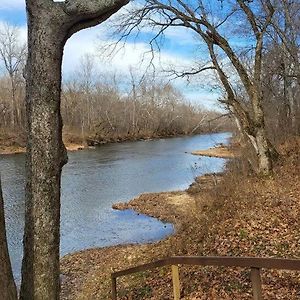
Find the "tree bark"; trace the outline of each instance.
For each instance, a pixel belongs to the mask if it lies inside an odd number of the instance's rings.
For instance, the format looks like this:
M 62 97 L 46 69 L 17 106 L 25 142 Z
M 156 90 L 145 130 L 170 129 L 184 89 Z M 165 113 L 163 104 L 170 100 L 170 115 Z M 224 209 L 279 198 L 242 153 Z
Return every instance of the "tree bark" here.
M 219 63 L 214 50 L 214 45 L 210 37 L 202 33 L 203 38 L 207 44 L 212 62 L 225 89 L 227 94 L 227 99 L 226 104 L 230 106 L 233 113 L 238 123 L 238 127 L 249 140 L 255 151 L 257 158 L 257 173 L 264 175 L 268 175 L 272 171 L 273 163 L 279 155 L 274 147 L 269 141 L 267 137 L 267 133 L 265 128 L 264 113 L 262 106 L 262 98 L 259 94 L 260 89 L 257 87 L 258 83 L 251 88 L 252 93 L 249 95 L 253 109 L 253 116 L 245 110 L 241 103 L 237 101 L 234 91 L 231 86 L 228 79 Z
M 82 29 L 100 24 L 126 4 L 127 0 L 114 0 L 106 1 L 102 0 L 53 2 L 48 0 L 26 0 L 26 5 L 28 20 L 28 53 L 27 64 L 25 74 L 26 80 L 27 145 L 25 207 L 24 256 L 22 266 L 22 279 L 20 295 L 21 300 L 52 300 L 59 299 L 60 287 L 59 251 L 60 243 L 60 198 L 61 176 L 62 167 L 67 161 L 66 149 L 62 141 L 62 120 L 60 111 L 61 91 L 61 70 L 63 51 L 66 40 L 74 33 Z
M 28 137 L 27 144 L 26 171 L 26 207 L 24 241 L 24 257 L 22 267 L 22 279 L 20 299 L 33 300 L 59 299 L 60 287 L 59 276 L 60 216 L 60 186 L 62 166 L 67 162 L 66 150 L 62 141 L 62 121 L 60 111 L 61 81 L 61 69 L 63 50 L 65 38 L 59 25 L 46 13 L 40 15 L 35 14 L 30 16 L 28 22 L 28 57 L 26 73 L 26 104 Z
M 11 300 L 17 300 L 17 292 L 13 276 L 10 259 L 8 249 L 6 233 L 5 219 L 4 208 L 4 204 L 1 185 L 1 179 L 0 182 L 0 263 L 0 294 L 2 299 Z

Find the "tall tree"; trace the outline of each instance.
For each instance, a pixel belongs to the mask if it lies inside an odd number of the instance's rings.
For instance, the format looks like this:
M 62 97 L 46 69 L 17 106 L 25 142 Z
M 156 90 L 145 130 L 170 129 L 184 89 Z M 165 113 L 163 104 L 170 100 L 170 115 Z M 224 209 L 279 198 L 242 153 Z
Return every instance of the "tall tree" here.
M 278 48 L 280 55 L 280 75 L 283 80 L 283 98 L 285 114 L 285 117 L 290 126 L 289 125 L 288 131 L 297 134 L 300 132 L 299 119 L 299 97 L 292 91 L 296 88 L 300 89 L 300 44 L 299 40 L 300 34 L 300 5 L 299 1 L 292 0 L 284 1 L 283 0 L 278 2 L 277 7 L 277 12 L 275 16 L 272 20 L 272 25 L 275 32 L 272 37 L 273 46 Z
M 20 298 L 26 300 L 49 300 L 59 299 L 60 284 L 59 277 L 60 212 L 60 199 L 61 171 L 63 166 L 67 161 L 67 155 L 62 139 L 62 120 L 60 112 L 61 86 L 61 70 L 63 51 L 67 39 L 75 33 L 83 29 L 100 24 L 126 4 L 128 0 L 95 0 L 85 1 L 77 0 L 61 2 L 56 2 L 49 0 L 26 0 L 26 7 L 28 19 L 28 58 L 25 72 L 26 82 L 26 95 L 27 129 L 28 133 L 26 165 L 27 175 L 25 199 L 26 205 L 24 243 L 24 257 L 22 267 L 22 280 Z
M 22 81 L 22 76 L 21 74 L 23 70 L 26 53 L 26 45 L 21 43 L 19 36 L 19 31 L 17 27 L 4 23 L 0 31 L 0 60 L 2 60 L 6 71 L 8 73 L 10 84 L 10 93 L 11 97 L 10 101 L 11 105 L 10 112 L 11 126 L 14 130 L 14 128 L 22 126 L 21 110 L 20 103 L 17 103 L 17 91 Z
M 184 0 L 146 0 L 143 6 L 139 6 L 132 11 L 121 25 L 125 37 L 132 32 L 134 28 L 140 28 L 147 25 L 158 30 L 150 42 L 152 49 L 159 42 L 158 38 L 171 27 L 184 27 L 196 34 L 206 45 L 210 56 L 210 65 L 184 74 L 198 74 L 209 69 L 214 69 L 227 95 L 224 103 L 232 112 L 238 122 L 240 128 L 253 147 L 257 158 L 258 172 L 262 174 L 268 174 L 272 171 L 273 163 L 279 155 L 268 139 L 265 124 L 265 114 L 263 109 L 262 70 L 262 60 L 264 48 L 264 39 L 274 14 L 274 7 L 269 0 L 248 1 L 240 0 L 225 2 L 217 0 L 213 1 L 203 0 L 190 1 Z M 235 48 L 227 35 L 228 25 L 235 16 L 235 22 L 244 22 L 249 29 L 249 39 L 251 43 L 247 63 L 244 63 L 243 58 Z M 228 72 L 228 67 L 224 69 L 224 61 L 229 62 L 231 68 L 234 72 L 234 76 Z M 238 81 L 243 93 L 243 98 L 235 87 L 234 81 Z M 242 31 L 239 36 L 244 36 Z M 224 13 L 219 14 L 220 10 Z

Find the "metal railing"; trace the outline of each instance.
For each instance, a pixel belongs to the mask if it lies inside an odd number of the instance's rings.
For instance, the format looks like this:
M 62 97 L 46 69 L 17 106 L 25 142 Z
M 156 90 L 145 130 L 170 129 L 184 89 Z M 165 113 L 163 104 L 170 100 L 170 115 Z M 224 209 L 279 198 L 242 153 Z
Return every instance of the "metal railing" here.
M 146 264 L 141 265 L 124 270 L 112 273 L 111 275 L 112 285 L 112 300 L 117 300 L 117 278 L 123 276 L 167 266 L 171 266 L 172 274 L 173 288 L 174 300 L 180 300 L 180 286 L 179 265 L 208 266 L 238 267 L 249 268 L 251 269 L 250 278 L 252 283 L 253 297 L 254 300 L 262 300 L 262 288 L 260 272 L 261 269 L 275 269 L 295 271 L 300 271 L 300 260 L 296 259 L 265 258 L 245 257 L 190 257 L 179 256 L 175 257 L 170 257 Z

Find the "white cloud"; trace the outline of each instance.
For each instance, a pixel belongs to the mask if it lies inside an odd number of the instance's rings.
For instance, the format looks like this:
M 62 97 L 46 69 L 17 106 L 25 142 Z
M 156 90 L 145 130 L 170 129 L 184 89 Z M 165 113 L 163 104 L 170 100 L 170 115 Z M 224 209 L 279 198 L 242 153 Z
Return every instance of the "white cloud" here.
M 18 26 L 12 25 L 6 22 L 4 22 L 0 20 L 0 32 L 5 32 L 7 29 L 4 27 L 10 26 L 14 26 L 17 30 L 18 38 L 21 44 L 26 43 L 27 41 L 27 27 L 25 26 Z
M 124 78 L 129 75 L 129 70 L 132 69 L 137 72 L 137 76 L 143 75 L 153 55 L 149 51 L 149 45 L 143 42 L 131 43 L 127 42 L 121 47 L 110 57 L 108 57 L 109 51 L 105 54 L 100 51 L 104 46 L 114 42 L 113 40 L 108 40 L 103 29 L 100 26 L 95 28 L 82 31 L 73 36 L 67 43 L 64 55 L 64 62 L 63 66 L 64 74 L 70 74 L 79 67 L 81 58 L 84 54 L 89 53 L 95 56 L 95 71 L 99 70 L 102 74 L 106 72 L 108 74 L 115 73 Z M 192 81 L 188 87 L 185 79 L 176 79 L 171 82 L 183 93 L 187 100 L 202 105 L 207 108 L 216 108 L 217 103 L 218 94 L 212 92 L 205 86 L 205 82 L 209 77 L 211 85 L 211 72 L 209 72 L 199 78 Z M 185 57 L 185 56 L 164 51 L 155 54 L 153 62 L 157 73 L 170 68 L 183 70 L 187 68 L 195 65 L 194 61 Z M 159 76 L 166 77 L 169 75 L 165 73 L 160 73 Z
M 73 36 L 66 44 L 64 56 L 64 72 L 68 72 L 74 69 L 74 62 L 79 62 L 80 58 L 86 53 L 94 54 L 98 57 L 101 63 L 101 69 L 111 68 L 123 72 L 128 72 L 129 68 L 133 67 L 142 71 L 148 67 L 152 58 L 152 53 L 150 53 L 150 46 L 145 42 L 140 42 L 132 43 L 128 42 L 117 46 L 117 50 L 111 56 L 112 46 L 108 50 L 104 50 L 105 47 L 116 42 L 112 39 L 108 39 L 102 27 L 100 26 L 94 28 L 82 31 Z M 153 63 L 157 70 L 162 70 L 167 68 L 171 65 L 175 67 L 191 66 L 193 62 L 189 59 L 185 58 L 184 56 L 164 51 L 160 53 L 155 53 L 153 60 Z
M 196 33 L 195 33 L 190 29 L 183 27 L 170 27 L 166 30 L 165 31 L 165 36 L 169 39 L 175 41 L 173 42 L 182 45 L 198 45 L 200 40 Z
M 95 69 L 103 72 L 115 72 L 122 76 L 122 74 L 128 76 L 129 69 L 132 68 L 141 74 L 146 70 L 153 55 L 149 51 L 149 44 L 145 42 L 140 42 L 134 43 L 128 42 L 110 58 L 104 57 L 101 52 L 101 46 L 107 45 L 115 41 L 108 37 L 109 28 L 111 25 L 110 20 L 100 26 L 84 30 L 76 34 L 68 40 L 64 50 L 63 69 L 64 76 L 70 74 L 78 69 L 81 59 L 87 52 L 96 56 L 95 65 Z M 173 50 L 163 49 L 160 53 L 155 55 L 153 62 L 157 73 L 163 70 L 170 69 L 170 67 L 182 70 L 195 65 L 194 60 L 186 56 L 186 53 L 175 53 Z M 191 88 L 186 88 L 186 79 L 177 79 L 172 82 L 181 90 L 188 100 L 199 103 L 204 99 L 205 106 L 212 107 L 216 101 L 216 96 L 199 85 L 194 81 L 192 85 L 198 87 L 191 92 Z M 188 34 L 183 30 L 177 30 L 173 29 L 166 32 L 168 39 L 173 40 L 174 44 L 178 43 L 185 44 L 196 43 L 192 34 Z M 27 36 L 27 29 L 25 25 L 19 28 L 21 40 L 25 43 Z M 8 4 L 17 6 L 24 2 L 19 0 L 7 1 L 0 0 L 1 2 L 0 7 Z M 0 19 L 0 29 L 3 24 Z M 164 72 L 161 76 L 168 76 Z M 206 81 L 203 76 L 202 83 Z
M 79 64 L 80 59 L 84 54 L 89 53 L 95 54 L 95 50 L 97 37 L 99 33 L 96 27 L 92 29 L 87 29 L 80 32 L 71 37 L 67 42 L 64 51 L 63 66 L 63 70 L 64 74 L 68 74 L 69 72 L 74 71 L 75 67 Z
M 221 107 L 220 103 L 218 101 L 219 96 L 217 93 L 213 93 L 210 91 L 205 89 L 197 88 L 190 89 L 186 88 L 185 95 L 186 98 L 192 103 L 200 105 L 207 109 L 216 109 L 220 111 L 222 110 Z

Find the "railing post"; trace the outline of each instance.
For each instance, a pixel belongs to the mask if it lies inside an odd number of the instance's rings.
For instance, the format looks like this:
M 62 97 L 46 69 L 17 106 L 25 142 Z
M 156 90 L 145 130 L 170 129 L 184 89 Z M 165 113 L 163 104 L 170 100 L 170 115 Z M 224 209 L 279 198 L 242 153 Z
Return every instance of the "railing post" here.
M 179 273 L 179 269 L 178 265 L 173 265 L 171 266 L 172 270 L 172 276 L 173 286 L 174 300 L 180 300 L 180 284 Z
M 116 278 L 112 276 L 111 275 L 112 289 L 112 300 L 117 300 L 117 293 Z
M 252 284 L 253 292 L 253 299 L 256 300 L 262 300 L 262 286 L 260 273 L 260 269 L 258 268 L 251 268 L 251 272 L 250 276 Z

